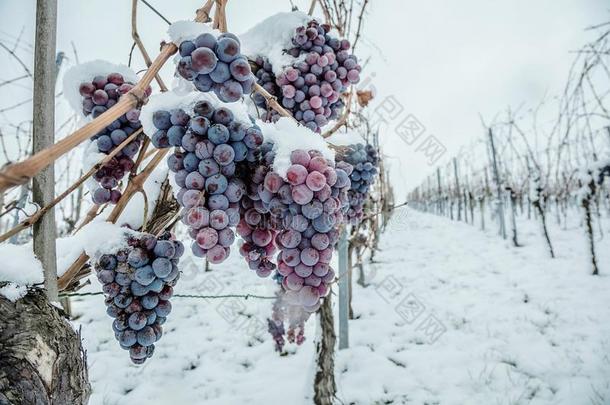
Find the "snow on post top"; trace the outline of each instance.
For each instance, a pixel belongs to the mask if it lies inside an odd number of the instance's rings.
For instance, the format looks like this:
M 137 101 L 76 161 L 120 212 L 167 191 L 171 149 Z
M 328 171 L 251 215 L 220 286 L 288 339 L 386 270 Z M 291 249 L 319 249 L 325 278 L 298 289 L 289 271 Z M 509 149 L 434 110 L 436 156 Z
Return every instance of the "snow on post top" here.
M 221 34 L 221 32 L 212 28 L 209 24 L 192 21 L 183 20 L 181 21 L 176 21 L 169 26 L 167 33 L 172 42 L 178 46 L 185 40 L 192 40 L 204 33 L 209 33 L 217 37 Z
M 126 82 L 135 84 L 140 80 L 134 71 L 126 65 L 116 64 L 102 60 L 92 61 L 76 65 L 67 70 L 63 77 L 63 93 L 72 109 L 77 113 L 80 118 L 85 118 L 83 111 L 82 97 L 79 91 L 79 86 L 84 82 L 91 82 L 95 76 L 106 76 L 111 73 L 118 73 L 122 75 Z
M 193 91 L 186 94 L 180 91 L 172 90 L 167 92 L 156 94 L 149 97 L 148 103 L 143 106 L 139 118 L 144 131 L 147 136 L 151 137 L 157 130 L 154 125 L 152 119 L 154 112 L 161 110 L 168 111 L 179 108 L 183 110 L 192 117 L 193 115 L 193 108 L 196 103 L 203 100 L 210 102 L 216 108 L 223 107 L 231 111 L 237 121 L 248 124 L 252 123 L 246 107 L 243 103 L 222 103 L 214 93 L 204 93 L 197 91 Z
M 267 57 L 272 66 L 274 74 L 279 74 L 285 66 L 292 64 L 296 59 L 283 51 L 293 46 L 291 41 L 297 27 L 304 25 L 313 18 L 304 13 L 299 11 L 278 13 L 264 20 L 240 36 L 242 53 L 253 59 L 258 56 Z
M 291 152 L 298 149 L 308 150 L 317 150 L 328 160 L 334 161 L 335 157 L 335 153 L 328 145 L 321 135 L 312 131 L 304 126 L 298 124 L 291 118 L 283 117 L 274 123 L 266 123 L 258 119 L 256 124 L 260 127 L 263 133 L 265 141 L 271 141 L 274 145 L 273 150 L 275 153 L 273 168 L 282 178 L 286 179 L 286 173 L 291 164 L 290 159 Z

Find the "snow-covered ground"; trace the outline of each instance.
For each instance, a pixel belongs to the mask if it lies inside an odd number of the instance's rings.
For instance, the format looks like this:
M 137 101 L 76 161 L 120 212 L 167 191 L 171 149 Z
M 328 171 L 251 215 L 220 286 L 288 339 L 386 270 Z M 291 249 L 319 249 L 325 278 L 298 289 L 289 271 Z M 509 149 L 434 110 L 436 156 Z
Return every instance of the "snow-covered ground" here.
M 336 377 L 339 399 L 345 404 L 551 404 L 555 405 L 608 404 L 610 400 L 610 253 L 608 239 L 598 242 L 602 276 L 591 277 L 581 228 L 562 230 L 551 228 L 558 259 L 549 259 L 535 223 L 519 222 L 524 247 L 514 248 L 491 231 L 483 232 L 473 226 L 405 209 L 396 214 L 384 235 L 374 263 L 365 265 L 368 287 L 354 286 L 353 305 L 355 319 L 350 321 L 350 348 L 336 352 Z M 158 342 L 155 354 L 144 366 L 133 366 L 114 340 L 101 296 L 75 297 L 73 307 L 82 331 L 88 356 L 89 374 L 93 386 L 92 405 L 105 404 L 310 404 L 315 363 L 314 340 L 317 322 L 312 318 L 307 325 L 307 340 L 300 348 L 289 347 L 289 354 L 281 357 L 274 351 L 272 340 L 267 333 L 265 319 L 270 313 L 271 300 L 230 298 L 214 299 L 173 298 L 173 313 L 168 317 L 163 338 Z M 271 280 L 260 280 L 236 255 L 206 274 L 200 262 L 187 255 L 177 293 L 219 294 L 240 293 L 272 295 L 276 287 Z M 95 282 L 87 290 L 99 288 Z

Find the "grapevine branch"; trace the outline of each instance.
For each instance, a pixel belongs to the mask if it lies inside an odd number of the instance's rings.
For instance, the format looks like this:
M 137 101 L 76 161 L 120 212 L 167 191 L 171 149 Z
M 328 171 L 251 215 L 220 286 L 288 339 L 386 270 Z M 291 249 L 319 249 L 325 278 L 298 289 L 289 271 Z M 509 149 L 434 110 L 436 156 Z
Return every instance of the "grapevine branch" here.
M 145 0 L 142 0 L 142 2 L 169 25 L 171 25 L 171 22 L 154 7 L 149 3 Z
M 367 219 L 369 219 L 385 213 L 394 211 L 398 208 L 400 208 L 409 204 L 408 202 L 403 202 L 403 203 L 396 205 L 390 206 L 390 207 L 373 212 L 367 215 L 362 218 L 363 221 Z
M 196 12 L 197 18 L 196 16 L 196 21 L 207 23 L 211 21 L 210 16 L 210 11 L 212 7 L 214 4 L 214 0 L 208 0 L 203 7 L 197 10 Z
M 316 6 L 317 0 L 312 0 L 309 8 L 308 15 L 311 16 L 313 15 L 314 11 Z
M 290 118 L 294 120 L 294 117 L 277 102 L 277 98 L 269 93 L 261 86 L 256 82 L 253 87 L 254 91 L 260 94 L 265 100 L 268 106 L 270 107 L 280 114 L 281 116 Z
M 348 95 L 347 100 L 347 105 L 345 111 L 340 118 L 332 128 L 321 135 L 325 138 L 328 138 L 341 128 L 342 126 L 346 125 L 350 112 L 351 112 L 352 98 L 354 91 L 355 90 L 351 89 Z
M 227 32 L 226 8 L 227 0 L 215 0 L 216 5 L 214 18 L 213 23 L 213 28 L 221 31 L 222 32 Z
M 131 178 L 135 176 L 139 167 L 143 160 L 147 158 L 146 151 L 150 143 L 150 139 L 146 136 L 140 149 L 140 150 L 130 174 L 129 178 Z
M 160 149 L 153 158 L 139 174 L 130 180 L 121 198 L 107 218 L 107 222 L 116 223 L 131 198 L 134 194 L 143 190 L 143 184 L 155 168 L 164 157 L 168 153 L 169 149 Z M 90 257 L 84 251 L 59 279 L 58 283 L 60 291 L 65 289 L 72 285 L 74 281 L 88 275 L 88 270 L 82 271 L 84 266 Z
M 148 53 L 144 46 L 137 29 L 137 8 L 138 0 L 132 0 L 132 6 L 131 23 L 132 29 L 131 34 L 134 41 L 141 53 L 147 67 L 150 68 L 152 62 Z M 167 88 L 160 76 L 158 72 L 154 76 L 162 92 L 163 91 L 167 91 Z
M 24 220 L 15 227 L 2 235 L 0 235 L 0 244 L 14 235 L 30 227 L 35 223 L 47 212 L 75 190 L 103 166 L 107 163 L 123 149 L 128 144 L 138 136 L 142 132 L 141 128 L 133 133 L 112 151 L 97 163 L 87 172 L 83 175 L 74 183 L 47 205 L 38 210 L 31 216 Z
M 353 44 L 352 45 L 352 50 L 355 50 L 355 48 L 361 35 L 361 30 L 363 18 L 367 4 L 368 4 L 368 0 L 364 0 L 360 13 L 358 17 L 358 24 L 357 26 L 355 39 Z
M 87 214 L 80 225 L 75 229 L 73 233 L 77 233 L 81 229 L 93 220 L 102 211 L 98 212 L 99 208 L 100 210 L 100 205 L 96 204 L 95 204 L 88 210 Z M 103 207 L 102 210 L 103 212 Z
M 33 77 L 32 73 L 31 72 L 21 58 L 19 58 L 15 52 L 9 48 L 2 42 L 0 42 L 0 47 L 1 47 L 7 51 L 17 62 L 21 65 L 28 77 Z

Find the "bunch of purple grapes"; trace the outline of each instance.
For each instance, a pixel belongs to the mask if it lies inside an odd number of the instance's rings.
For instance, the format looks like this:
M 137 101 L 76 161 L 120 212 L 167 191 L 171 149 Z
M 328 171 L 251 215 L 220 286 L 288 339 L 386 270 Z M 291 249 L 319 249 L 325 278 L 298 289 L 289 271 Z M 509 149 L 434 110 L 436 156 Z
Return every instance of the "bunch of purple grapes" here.
M 343 153 L 340 159 L 351 165 L 354 170 L 350 173 L 351 185 L 348 193 L 350 205 L 347 215 L 349 222 L 353 224 L 357 224 L 363 219 L 364 215 L 363 208 L 369 193 L 369 190 L 376 177 L 378 170 L 379 158 L 376 149 L 370 144 L 357 144 L 348 146 L 348 150 Z
M 189 228 L 189 234 L 194 240 L 192 247 L 193 253 L 199 257 L 206 257 L 209 262 L 215 264 L 224 261 L 228 256 L 235 237 L 233 229 L 240 221 L 240 202 L 247 189 L 239 174 L 249 162 L 254 162 L 257 158 L 257 150 L 263 142 L 262 132 L 257 126 L 245 124 L 235 120 L 232 112 L 224 107 L 215 108 L 209 101 L 200 101 L 195 104 L 192 117 L 180 108 L 169 111 L 160 110 L 153 113 L 153 123 L 158 130 L 150 139 L 157 148 L 172 146 L 177 148 L 167 161 L 169 168 L 174 174 L 174 180 L 180 188 L 177 194 L 178 202 L 184 207 L 182 220 Z
M 186 80 L 192 81 L 196 89 L 202 92 L 214 92 L 222 102 L 236 102 L 243 96 L 251 93 L 255 79 L 252 74 L 250 65 L 246 57 L 240 53 L 240 40 L 232 33 L 223 33 L 217 38 L 209 33 L 203 33 L 192 41 L 188 40 L 181 43 L 179 47 L 180 59 L 177 66 L 177 73 Z
M 163 325 L 172 308 L 169 300 L 173 294 L 173 289 L 180 276 L 177 264 L 184 251 L 181 241 L 173 240 L 168 232 L 160 238 L 150 234 L 143 234 L 127 237 L 128 248 L 120 250 L 114 254 L 105 254 L 100 257 L 95 265 L 95 271 L 98 279 L 103 285 L 107 314 L 114 319 L 112 326 L 117 340 L 122 348 L 129 351 L 131 360 L 136 364 L 141 364 L 153 355 L 155 342 L 161 338 Z
M 293 47 L 287 50 L 290 55 L 297 57 L 304 55 L 303 59 L 284 69 L 275 79 L 276 89 L 268 83 L 273 76 L 268 62 L 260 57 L 256 62 L 256 75 L 261 86 L 266 86 L 267 91 L 279 98 L 282 106 L 291 112 L 294 118 L 315 132 L 320 132 L 330 119 L 336 119 L 345 105 L 340 98 L 348 85 L 359 82 L 361 67 L 358 63 L 356 56 L 349 53 L 350 45 L 348 40 L 335 38 L 329 34 L 330 26 L 326 24 L 319 24 L 316 20 L 312 20 L 305 26 L 298 27 L 292 39 Z M 279 115 L 272 110 L 267 112 L 265 119 L 274 121 Z M 259 97 L 254 100 L 260 107 L 265 107 L 264 99 Z
M 275 243 L 280 251 L 277 257 L 277 271 L 282 277 L 282 285 L 289 303 L 299 306 L 309 312 L 315 312 L 319 306 L 320 299 L 329 293 L 329 285 L 334 279 L 335 273 L 329 266 L 334 246 L 338 239 L 338 228 L 342 222 L 344 213 L 349 203 L 346 194 L 350 184 L 350 180 L 346 171 L 325 158 L 317 151 L 294 150 L 290 155 L 291 165 L 286 172 L 286 181 L 275 171 L 267 170 L 261 183 L 257 185 L 258 204 L 274 218 L 280 230 L 275 238 Z
M 83 98 L 82 106 L 84 115 L 96 118 L 117 103 L 120 97 L 128 92 L 133 88 L 134 84 L 125 81 L 124 77 L 118 73 L 112 73 L 106 76 L 95 76 L 91 82 L 84 82 L 80 84 L 79 91 Z M 93 202 L 97 204 L 103 204 L 108 202 L 115 203 L 121 198 L 121 192 L 117 188 L 124 175 L 130 171 L 134 165 L 133 159 L 139 149 L 143 136 L 138 136 L 124 147 L 118 154 L 96 172 L 93 177 L 98 182 L 99 186 L 93 193 Z M 114 121 L 103 130 L 90 139 L 96 142 L 97 149 L 101 153 L 108 154 L 129 137 L 135 131 L 141 127 L 139 119 L 140 110 L 133 109 Z M 151 90 L 149 86 L 145 95 L 150 95 Z

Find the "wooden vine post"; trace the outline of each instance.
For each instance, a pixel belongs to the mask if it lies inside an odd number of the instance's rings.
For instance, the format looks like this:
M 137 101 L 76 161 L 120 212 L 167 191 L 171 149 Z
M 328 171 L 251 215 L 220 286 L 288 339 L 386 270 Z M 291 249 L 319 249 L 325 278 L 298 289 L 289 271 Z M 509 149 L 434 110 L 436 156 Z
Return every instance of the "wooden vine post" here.
M 462 219 L 462 205 L 461 192 L 459 178 L 458 173 L 458 169 L 457 158 L 454 157 L 453 160 L 454 175 L 455 181 L 455 185 L 456 189 L 455 194 L 458 201 L 458 206 L 457 221 L 461 221 Z
M 34 67 L 33 103 L 33 155 L 54 144 L 55 122 L 55 85 L 56 67 L 55 63 L 57 8 L 57 0 L 41 1 L 37 1 Z M 48 299 L 52 302 L 58 302 L 56 255 L 56 234 L 55 211 L 51 208 L 35 225 L 33 229 L 33 249 L 36 256 L 42 263 L 44 274 L 44 285 Z M 47 206 L 54 198 L 55 179 L 54 166 L 51 164 L 35 176 L 32 181 L 32 190 L 33 202 L 39 206 Z

